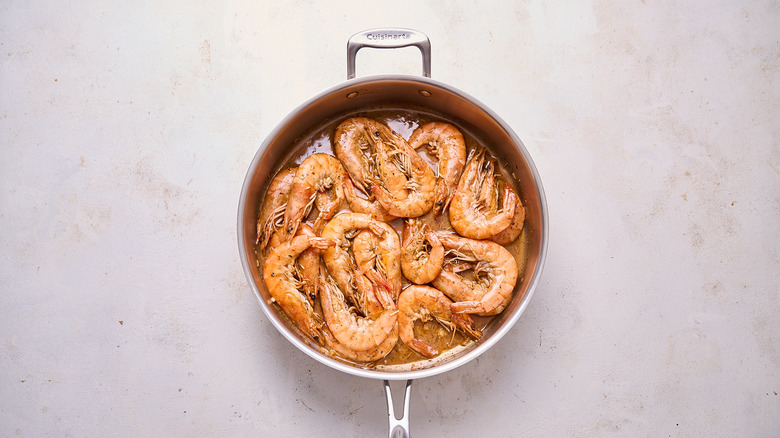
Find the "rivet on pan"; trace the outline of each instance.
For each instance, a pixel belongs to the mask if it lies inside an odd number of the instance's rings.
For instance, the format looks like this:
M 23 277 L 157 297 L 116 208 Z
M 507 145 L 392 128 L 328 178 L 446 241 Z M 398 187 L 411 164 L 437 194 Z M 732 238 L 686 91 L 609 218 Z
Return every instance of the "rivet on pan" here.
M 419 94 L 420 94 L 425 97 L 430 97 L 431 95 L 431 93 L 429 91 L 425 90 L 419 90 Z
M 349 93 L 346 95 L 346 98 L 351 99 L 357 97 L 359 93 L 358 91 L 354 91 Z

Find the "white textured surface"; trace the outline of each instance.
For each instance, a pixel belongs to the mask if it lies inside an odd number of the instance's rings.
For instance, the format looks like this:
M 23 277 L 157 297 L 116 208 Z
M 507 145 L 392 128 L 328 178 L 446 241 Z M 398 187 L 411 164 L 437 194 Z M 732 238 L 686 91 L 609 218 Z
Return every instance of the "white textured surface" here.
M 487 430 L 495 436 L 561 437 L 622 436 L 778 436 L 780 432 L 780 109 L 780 10 L 776 2 L 744 1 L 530 2 L 317 2 L 311 1 L 101 2 L 4 1 L 0 6 L 0 436 L 384 436 L 387 428 L 381 382 L 350 377 L 320 365 L 287 343 L 266 320 L 247 285 L 238 258 L 235 227 L 238 196 L 247 167 L 266 134 L 294 107 L 326 88 L 345 81 L 345 41 L 353 32 L 377 26 L 413 27 L 428 34 L 433 44 L 433 77 L 469 93 L 490 106 L 516 130 L 535 159 L 547 193 L 551 222 L 549 255 L 542 280 L 529 308 L 509 334 L 479 359 L 451 372 L 413 383 L 411 426 L 414 436 L 473 436 Z M 419 54 L 414 50 L 360 51 L 357 73 L 419 72 Z

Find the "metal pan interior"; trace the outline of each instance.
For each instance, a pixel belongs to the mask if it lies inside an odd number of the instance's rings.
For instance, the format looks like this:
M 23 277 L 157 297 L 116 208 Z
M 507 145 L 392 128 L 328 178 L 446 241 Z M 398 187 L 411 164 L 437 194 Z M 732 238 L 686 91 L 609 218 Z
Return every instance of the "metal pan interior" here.
M 427 377 L 458 367 L 483 353 L 507 333 L 525 309 L 539 280 L 546 253 L 548 228 L 547 207 L 539 175 L 527 150 L 515 133 L 493 112 L 475 99 L 452 87 L 427 78 L 403 75 L 382 75 L 365 77 L 348 81 L 321 93 L 292 111 L 268 136 L 255 156 L 248 170 L 240 196 L 238 216 L 238 243 L 244 271 L 266 315 L 283 336 L 312 358 L 331 367 L 357 376 L 390 380 L 398 380 Z M 493 152 L 515 179 L 519 189 L 519 194 L 526 209 L 526 220 L 524 228 L 528 241 L 525 266 L 518 280 L 512 301 L 503 312 L 495 317 L 484 332 L 481 339 L 464 348 L 456 348 L 434 359 L 401 366 L 370 368 L 355 365 L 324 354 L 316 345 L 312 345 L 289 326 L 270 301 L 270 296 L 264 285 L 254 250 L 257 213 L 266 186 L 296 141 L 326 121 L 346 117 L 363 109 L 385 107 L 424 107 L 435 113 L 443 115 L 457 125 L 466 127 L 490 144 Z

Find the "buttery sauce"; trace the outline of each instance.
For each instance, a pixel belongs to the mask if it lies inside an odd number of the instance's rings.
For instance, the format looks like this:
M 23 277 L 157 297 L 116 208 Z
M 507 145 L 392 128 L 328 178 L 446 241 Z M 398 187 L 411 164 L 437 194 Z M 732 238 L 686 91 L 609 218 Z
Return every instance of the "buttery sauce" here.
M 457 127 L 463 135 L 466 145 L 467 153 L 477 147 L 485 148 L 491 153 L 504 181 L 509 181 L 523 202 L 523 190 L 510 175 L 500 157 L 496 156 L 494 149 L 464 124 L 450 119 L 424 109 L 407 107 L 399 108 L 382 107 L 365 109 L 361 111 L 342 115 L 325 120 L 314 129 L 298 138 L 288 149 L 287 153 L 279 161 L 275 167 L 274 175 L 285 168 L 299 166 L 307 156 L 317 153 L 326 153 L 335 157 L 332 141 L 337 126 L 344 120 L 351 117 L 364 117 L 371 118 L 385 124 L 407 140 L 416 128 L 428 122 L 439 121 L 450 123 Z M 447 329 L 434 320 L 425 322 L 415 321 L 415 336 L 439 351 L 441 356 L 447 351 L 458 347 L 462 347 L 478 342 L 460 332 Z M 333 357 L 359 367 L 372 368 L 394 367 L 429 360 L 405 345 L 400 338 L 395 347 L 388 355 L 377 361 L 369 363 L 358 363 L 341 358 L 334 352 L 328 353 Z M 505 247 L 515 258 L 518 268 L 518 284 L 523 277 L 528 241 L 528 236 L 524 228 L 519 238 Z M 447 210 L 435 218 L 432 211 L 417 219 L 427 224 L 434 230 L 445 231 L 453 231 L 449 222 Z M 473 315 L 476 328 L 486 334 L 494 317 L 482 317 Z M 421 147 L 418 151 L 423 159 L 436 171 L 436 157 L 429 155 L 425 147 Z M 400 235 L 403 226 L 403 219 L 397 219 L 389 223 Z M 255 252 L 261 271 L 267 254 L 260 251 L 256 248 Z M 315 303 L 315 312 L 322 314 L 318 299 Z M 413 283 L 404 278 L 402 289 Z M 316 217 L 316 206 L 309 216 Z M 284 314 L 277 306 L 277 312 Z M 288 319 L 287 324 L 294 326 Z

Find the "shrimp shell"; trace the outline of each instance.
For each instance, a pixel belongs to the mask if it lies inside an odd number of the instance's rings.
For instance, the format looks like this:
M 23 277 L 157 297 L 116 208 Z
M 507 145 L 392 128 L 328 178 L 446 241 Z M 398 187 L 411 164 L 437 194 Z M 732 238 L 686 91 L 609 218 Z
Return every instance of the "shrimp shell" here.
M 319 282 L 320 254 L 320 249 L 314 246 L 312 246 L 301 253 L 298 258 L 297 263 L 300 268 L 298 274 L 302 283 L 302 288 L 311 305 L 313 306 L 318 294 Z M 302 236 L 317 237 L 313 230 L 312 226 L 307 223 L 302 223 L 299 228 L 296 236 Z
M 498 211 L 486 207 L 484 199 L 489 199 L 483 188 L 486 182 L 490 188 L 494 182 L 493 167 L 485 158 L 483 148 L 473 154 L 466 165 L 456 191 L 452 199 L 449 211 L 450 224 L 460 235 L 474 239 L 487 239 L 507 228 L 512 223 L 518 198 L 516 194 L 509 184 L 505 184 L 502 210 Z
M 330 220 L 323 228 L 321 236 L 336 241 L 337 245 L 322 252 L 322 259 L 328 271 L 335 281 L 336 285 L 363 314 L 372 313 L 372 308 L 376 308 L 377 301 L 384 301 L 378 297 L 376 301 L 366 294 L 374 289 L 367 282 L 371 281 L 356 267 L 348 250 L 351 244 L 349 237 L 355 231 L 370 229 L 376 234 L 381 235 L 385 233 L 384 224 L 373 219 L 367 215 L 359 213 L 341 213 Z
M 484 291 L 472 287 L 470 292 L 478 295 L 462 296 L 465 292 L 463 286 L 456 286 L 458 282 L 457 275 L 443 270 L 433 284 L 456 302 L 452 304 L 452 310 L 457 313 L 468 313 L 488 316 L 500 313 L 509 304 L 517 280 L 518 274 L 517 262 L 509 251 L 501 245 L 485 240 L 476 240 L 463 237 L 450 233 L 436 232 L 443 246 L 448 250 L 474 259 L 479 269 L 487 274 L 489 285 Z
M 409 219 L 405 222 L 402 234 L 401 266 L 404 276 L 411 282 L 417 284 L 426 284 L 431 282 L 440 274 L 444 258 L 444 249 L 436 234 L 432 231 L 428 225 L 423 225 L 418 219 Z M 426 240 L 431 247 L 430 252 L 426 251 Z
M 356 352 L 374 351 L 383 345 L 397 327 L 397 309 L 394 303 L 374 318 L 357 316 L 350 311 L 344 296 L 336 284 L 322 271 L 325 278 L 321 280 L 320 299 L 324 317 L 330 331 L 339 344 L 349 350 Z
M 509 226 L 505 229 L 490 238 L 490 240 L 501 245 L 508 245 L 516 240 L 520 235 L 524 226 L 525 216 L 525 209 L 518 196 L 517 204 L 515 208 L 515 213 Z
M 476 339 L 480 338 L 482 333 L 474 327 L 474 320 L 467 314 L 453 313 L 451 309 L 452 301 L 439 290 L 428 286 L 413 285 L 403 290 L 398 299 L 398 318 L 399 334 L 402 341 L 413 350 L 429 358 L 440 354 L 437 350 L 414 336 L 414 322 L 418 320 L 425 322 L 433 319 L 451 330 L 456 329 Z
M 257 228 L 257 237 L 256 244 L 259 244 L 259 249 L 263 250 L 268 246 L 269 242 L 276 232 L 283 224 L 284 211 L 288 200 L 291 186 L 295 176 L 296 167 L 291 167 L 280 171 L 273 179 L 269 185 L 264 197 L 264 201 L 258 215 Z
M 323 153 L 317 153 L 309 156 L 302 162 L 296 171 L 290 192 L 285 211 L 281 240 L 285 242 L 295 235 L 298 227 L 302 221 L 309 213 L 315 202 L 319 211 L 313 226 L 315 233 L 319 232 L 324 225 L 341 207 L 344 201 L 344 195 L 342 185 L 342 176 L 346 172 L 340 162 L 333 156 Z
M 272 298 L 298 329 L 307 337 L 320 344 L 324 342 L 322 335 L 322 322 L 319 315 L 315 313 L 311 304 L 298 287 L 300 282 L 295 279 L 295 263 L 300 254 L 312 247 L 322 249 L 335 245 L 334 241 L 317 237 L 302 235 L 295 238 L 272 249 L 263 266 L 263 280 Z
M 342 184 L 345 197 L 350 209 L 354 212 L 366 214 L 381 222 L 390 222 L 397 218 L 389 213 L 378 202 L 369 200 L 358 196 L 355 190 L 355 186 L 351 178 L 347 173 L 342 178 Z
M 456 189 L 467 159 L 465 140 L 461 132 L 452 124 L 440 122 L 430 122 L 417 128 L 410 136 L 408 142 L 413 149 L 418 149 L 426 144 L 430 153 L 437 156 L 437 172 L 436 185 L 434 191 L 434 216 L 438 216 L 443 211 L 447 209 Z
M 388 355 L 393 349 L 397 343 L 399 336 L 398 324 L 396 324 L 382 343 L 375 348 L 361 351 L 353 350 L 340 343 L 327 327 L 326 325 L 322 331 L 326 345 L 334 352 L 343 358 L 357 362 L 374 362 Z

